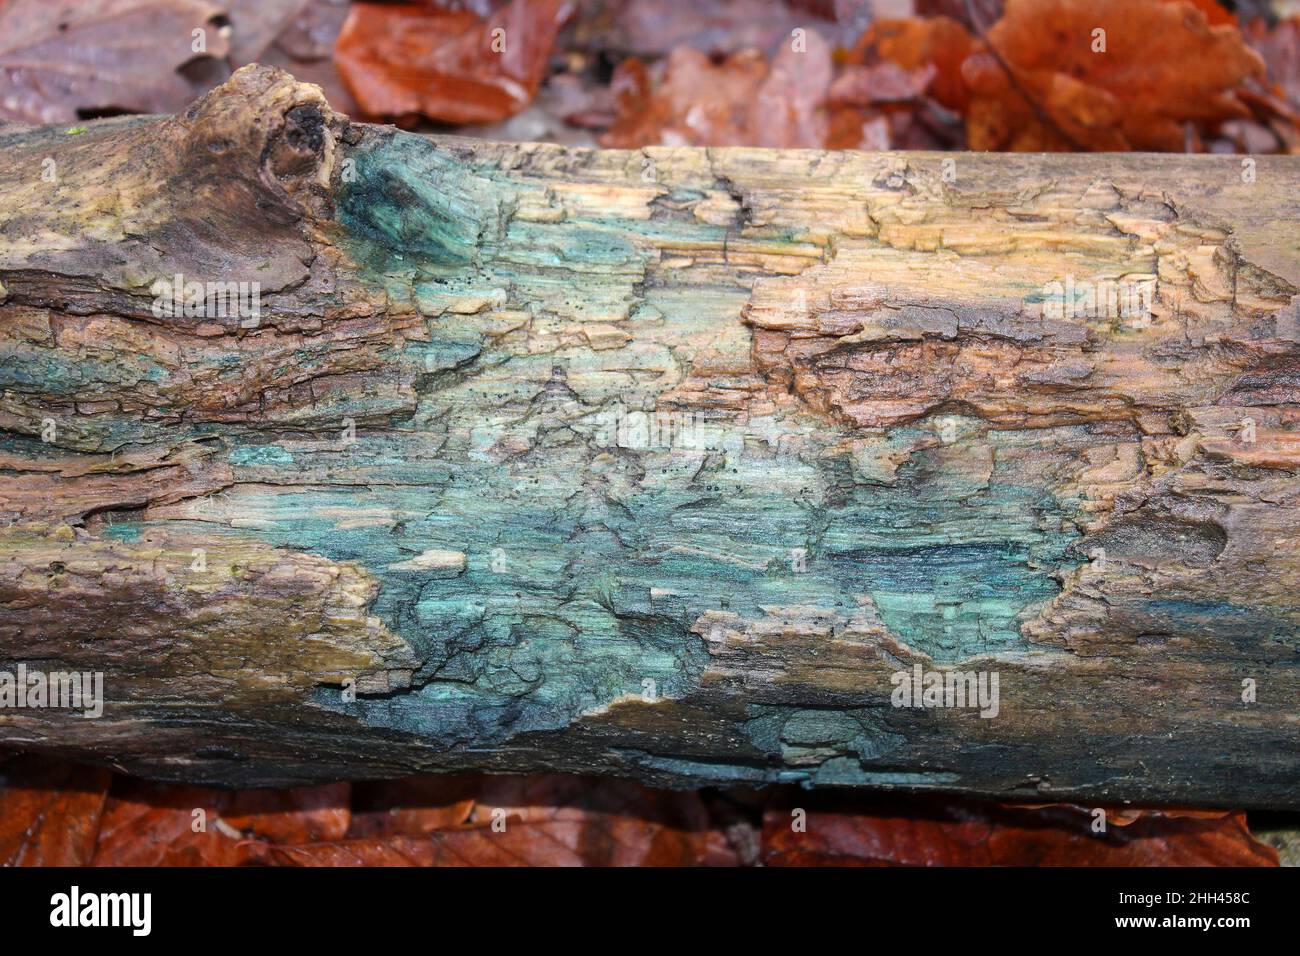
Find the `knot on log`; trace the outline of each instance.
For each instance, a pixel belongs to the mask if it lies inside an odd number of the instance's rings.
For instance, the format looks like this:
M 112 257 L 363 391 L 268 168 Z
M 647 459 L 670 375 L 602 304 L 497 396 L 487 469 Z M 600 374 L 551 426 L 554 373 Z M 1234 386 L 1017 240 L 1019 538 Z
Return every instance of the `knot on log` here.
M 155 121 L 131 117 L 99 122 L 71 137 L 60 127 L 44 127 L 3 143 L 8 161 L 0 170 L 0 193 L 11 199 L 0 222 L 0 273 L 10 302 L 80 314 L 108 313 L 157 322 L 160 283 L 172 289 L 234 284 L 268 295 L 295 288 L 307 278 L 316 255 L 317 224 L 333 220 L 331 188 L 339 139 L 348 136 L 348 119 L 331 111 L 320 89 L 275 68 L 250 65 L 177 116 Z M 191 330 L 201 324 L 182 310 L 168 309 L 163 323 Z M 239 328 L 241 316 L 220 315 L 207 326 L 229 332 Z
M 281 223 L 293 222 L 305 215 L 322 216 L 329 215 L 329 186 L 335 163 L 335 143 L 347 125 L 347 118 L 331 110 L 319 86 L 299 82 L 279 68 L 251 65 L 238 70 L 228 81 L 198 100 L 174 121 L 184 133 L 176 178 L 218 183 L 231 178 L 258 184 L 257 208 L 263 215 Z

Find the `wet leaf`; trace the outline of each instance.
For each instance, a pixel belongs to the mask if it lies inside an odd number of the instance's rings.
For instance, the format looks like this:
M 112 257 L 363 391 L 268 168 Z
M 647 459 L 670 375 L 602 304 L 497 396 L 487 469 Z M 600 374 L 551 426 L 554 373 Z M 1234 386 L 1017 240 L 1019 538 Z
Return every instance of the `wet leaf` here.
M 277 843 L 297 843 L 313 841 L 339 840 L 347 835 L 351 821 L 351 784 L 343 782 L 334 784 L 278 790 L 261 789 L 238 791 L 230 795 L 221 812 L 220 819 L 236 830 Z
M 395 781 L 357 784 L 354 788 L 352 821 L 347 836 L 354 838 L 380 838 L 392 836 L 423 836 L 431 832 L 466 825 L 475 805 L 475 797 L 482 777 L 476 774 L 418 776 Z
M 85 866 L 91 859 L 111 777 L 108 770 L 78 766 L 27 754 L 0 764 L 0 866 Z
M 393 782 L 329 785 L 281 790 L 225 791 L 112 777 L 108 773 L 30 756 L 0 762 L 0 859 L 18 865 L 278 865 L 299 866 L 733 865 L 760 862 L 776 865 L 1277 865 L 1275 851 L 1251 837 L 1241 813 L 1199 810 L 1110 808 L 1105 833 L 1096 833 L 1091 809 L 1063 804 L 1005 806 L 944 798 L 897 798 L 859 794 L 811 794 L 790 788 L 719 795 L 654 790 L 626 781 L 552 774 L 509 776 L 466 774 L 416 777 Z M 805 833 L 791 829 L 794 807 L 807 808 Z M 767 803 L 761 835 L 752 825 Z M 204 828 L 196 828 L 194 810 L 203 809 Z
M 420 115 L 443 122 L 481 124 L 498 122 L 520 111 L 531 101 L 544 77 L 556 35 L 572 9 L 566 0 L 514 0 L 484 19 L 465 9 L 431 5 L 354 4 L 338 38 L 334 54 L 340 72 L 364 114 L 397 117 Z
M 1186 0 L 1134 4 L 1121 0 L 1008 0 L 1003 18 L 987 32 L 988 49 L 977 50 L 964 62 L 962 74 L 972 94 L 966 121 L 971 149 L 1055 150 L 1070 149 L 1125 150 L 1183 150 L 1190 128 L 1211 129 L 1226 120 L 1250 115 L 1234 93 L 1246 79 L 1262 75 L 1263 63 L 1232 24 L 1211 25 L 1202 11 Z M 1105 52 L 1093 50 L 1104 40 Z
M 388 799 L 373 784 L 359 790 L 358 797 L 370 807 L 358 813 L 350 840 L 270 849 L 272 862 L 283 865 L 459 865 L 463 866 L 734 865 L 736 857 L 696 794 L 656 791 L 627 782 L 544 774 L 531 776 L 426 778 L 398 783 Z M 420 810 L 404 804 L 414 796 Z
M 161 784 L 118 777 L 100 820 L 100 831 L 92 862 L 95 866 L 238 866 L 260 861 L 266 855 L 266 843 L 246 837 L 221 819 L 221 813 L 232 798 L 231 792 L 195 787 Z
M 272 865 L 311 867 L 364 866 L 405 867 L 436 865 L 439 861 L 437 851 L 429 840 L 404 837 L 347 840 L 328 843 L 311 843 L 293 846 L 276 846 L 271 849 L 269 861 Z
M 102 818 L 94 861 L 95 865 L 191 865 L 232 866 L 264 861 L 270 843 L 292 844 L 343 839 L 351 826 L 350 784 L 344 783 L 276 790 L 264 789 L 233 791 L 155 783 L 119 777 L 114 785 Z
M 936 800 L 881 802 L 854 810 L 808 805 L 805 833 L 792 830 L 792 804 L 775 805 L 765 814 L 763 836 L 764 860 L 768 865 L 803 866 L 847 865 L 964 866 L 1277 866 L 1277 853 L 1250 836 L 1243 813 L 1113 811 L 1105 833 L 1093 833 L 1093 812 L 1078 806 L 1016 807 Z

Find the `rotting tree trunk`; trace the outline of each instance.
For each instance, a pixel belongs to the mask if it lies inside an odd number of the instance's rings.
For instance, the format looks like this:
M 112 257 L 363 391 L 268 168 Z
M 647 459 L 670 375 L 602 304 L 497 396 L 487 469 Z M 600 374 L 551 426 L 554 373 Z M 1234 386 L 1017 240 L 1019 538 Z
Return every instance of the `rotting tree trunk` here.
M 1013 798 L 1300 807 L 1300 517 L 1300 338 L 1294 297 L 1300 282 L 1300 164 L 1289 158 L 951 155 L 681 149 L 605 152 L 424 137 L 349 122 L 282 72 L 249 67 L 182 115 L 0 133 L 0 667 L 104 672 L 104 715 L 92 720 L 64 708 L 0 708 L 0 743 L 103 761 L 142 774 L 200 782 L 268 784 L 458 768 L 606 771 L 674 785 L 785 781 L 944 790 Z M 898 707 L 895 674 L 997 675 L 998 707 Z M 219 294 L 173 316 L 162 284 L 255 282 L 261 308 L 223 314 Z M 1151 290 L 1150 312 L 1113 314 L 1104 282 Z M 1096 311 L 1058 296 L 1052 283 L 1103 292 Z

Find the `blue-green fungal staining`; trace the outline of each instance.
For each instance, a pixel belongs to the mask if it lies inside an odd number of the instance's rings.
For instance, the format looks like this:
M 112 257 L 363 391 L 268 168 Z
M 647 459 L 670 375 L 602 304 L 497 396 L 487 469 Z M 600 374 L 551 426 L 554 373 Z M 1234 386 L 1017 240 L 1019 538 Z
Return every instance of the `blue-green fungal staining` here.
M 1102 184 L 1086 158 L 1039 159 L 966 157 L 959 183 L 936 180 L 925 157 L 735 150 L 590 151 L 425 137 L 346 122 L 291 79 L 241 74 L 233 86 L 275 121 L 233 131 L 260 148 L 228 181 L 268 187 L 244 208 L 234 187 L 223 215 L 248 227 L 228 238 L 155 202 L 158 182 L 186 185 L 187 126 L 167 127 L 167 176 L 115 179 L 115 198 L 45 223 L 35 211 L 0 241 L 0 645 L 12 656 L 68 653 L 79 666 L 122 665 L 103 734 L 75 738 L 83 751 L 145 760 L 150 771 L 227 782 L 278 782 L 435 769 L 614 771 L 674 785 L 764 784 L 964 790 L 1025 799 L 1290 799 L 1296 767 L 1279 744 L 1296 685 L 1295 468 L 1283 339 L 1269 337 L 1294 290 L 1244 257 L 1260 223 L 1237 236 L 1191 220 L 1167 166 L 1129 159 L 1148 193 Z M 1041 290 L 1071 274 L 1155 276 L 1152 321 L 1139 327 L 1063 316 Z M 146 295 L 154 266 L 201 281 L 266 279 L 258 320 L 152 314 Z M 925 673 L 1001 689 L 980 708 L 897 702 L 894 677 Z M 1213 156 L 1187 172 L 1205 206 L 1226 212 L 1242 200 Z M 286 157 L 264 138 L 293 120 L 311 154 Z M 85 135 L 31 148 L 91 149 L 109 134 L 98 124 Z M 142 209 L 159 219 L 121 224 L 99 207 Z M 1206 783 L 1210 749 L 1237 781 Z M 20 732 L 54 738 L 67 728 L 39 721 Z M 33 234 L 62 237 L 51 251 L 23 245 Z M 147 139 L 152 119 L 114 127 Z

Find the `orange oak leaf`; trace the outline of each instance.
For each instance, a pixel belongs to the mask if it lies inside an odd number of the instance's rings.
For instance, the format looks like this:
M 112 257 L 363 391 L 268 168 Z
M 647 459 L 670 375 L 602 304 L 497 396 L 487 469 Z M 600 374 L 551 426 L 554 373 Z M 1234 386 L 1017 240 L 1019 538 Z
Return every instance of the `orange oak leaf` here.
M 1104 832 L 1095 832 L 1092 810 L 1066 804 L 1036 807 L 987 805 L 938 800 L 919 800 L 906 803 L 884 802 L 847 812 L 833 806 L 806 809 L 802 833 L 793 827 L 795 806 L 786 803 L 770 807 L 763 820 L 763 859 L 768 865 L 789 866 L 857 865 L 950 866 L 1277 866 L 1277 852 L 1252 838 L 1242 813 L 1189 813 L 1185 811 L 1115 811 Z
M 0 765 L 0 866 L 85 866 L 91 859 L 112 774 L 104 769 L 81 767 L 32 755 L 14 757 Z
M 1211 23 L 1202 9 L 1188 0 L 1136 4 L 1123 0 L 1007 0 L 1004 15 L 986 34 L 987 47 L 977 49 L 963 63 L 962 74 L 971 95 L 966 122 L 970 149 L 1055 150 L 1183 150 L 1189 128 L 1212 129 L 1225 120 L 1251 115 L 1234 93 L 1246 79 L 1263 75 L 1264 64 L 1232 23 Z
M 936 100 L 948 108 L 959 111 L 965 108 L 969 95 L 962 74 L 962 65 L 971 52 L 974 39 L 961 24 L 945 15 L 926 19 L 883 19 L 876 21 L 863 33 L 849 55 L 850 62 L 865 63 L 874 58 L 880 58 L 907 71 L 928 71 L 925 85 Z
M 335 45 L 335 59 L 344 81 L 364 113 L 373 116 L 409 117 L 417 114 L 446 123 L 481 124 L 502 121 L 529 105 L 544 77 L 556 35 L 572 10 L 567 0 L 514 0 L 484 19 L 458 6 L 354 3 Z

